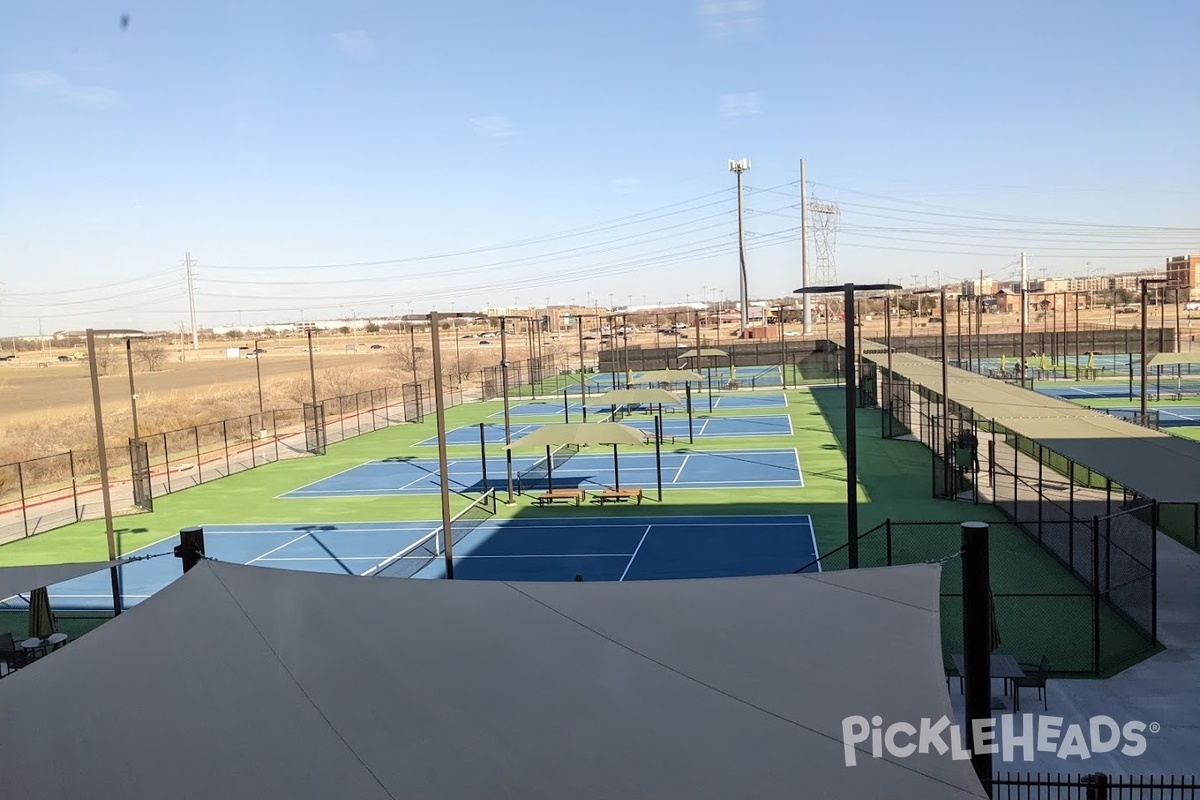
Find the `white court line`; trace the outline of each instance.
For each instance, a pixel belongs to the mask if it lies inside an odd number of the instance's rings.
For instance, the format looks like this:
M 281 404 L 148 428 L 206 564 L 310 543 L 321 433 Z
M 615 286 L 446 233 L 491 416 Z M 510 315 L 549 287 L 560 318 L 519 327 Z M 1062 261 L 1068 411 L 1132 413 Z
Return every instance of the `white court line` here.
M 306 532 L 271 550 L 249 561 L 245 562 L 248 565 L 260 560 L 304 538 L 310 536 L 313 531 L 306 531 Z
M 631 554 L 619 553 L 571 553 L 567 554 L 527 554 L 505 555 L 494 554 L 492 555 L 472 555 L 456 556 L 456 558 L 493 559 L 536 558 L 596 558 L 600 557 L 609 558 L 632 558 Z
M 670 483 L 674 484 L 677 483 L 687 463 L 691 456 L 691 454 L 687 454 L 682 461 L 678 470 L 675 476 Z
M 795 435 L 793 426 L 792 421 L 789 414 L 784 416 L 787 421 L 788 425 L 788 436 L 793 436 Z
M 326 476 L 317 480 L 293 489 L 289 490 L 281 495 L 276 496 L 273 500 L 283 498 L 284 495 L 303 490 L 308 487 L 313 486 L 322 482 L 344 474 L 372 463 L 382 463 L 384 462 L 369 461 L 363 462 L 353 466 Z
M 815 526 L 812 521 L 811 515 L 805 515 L 808 519 L 808 526 L 810 531 L 810 535 L 812 543 L 812 547 L 813 559 L 816 560 L 818 573 L 823 572 L 823 569 L 820 560 L 820 555 L 815 536 Z
M 801 487 L 804 487 L 804 483 L 801 465 L 797 449 L 793 449 L 793 453 L 796 461 L 797 475 L 799 479 Z
M 323 557 L 290 557 L 264 558 L 258 559 L 262 561 L 281 562 L 300 562 L 323 561 L 339 562 L 348 561 L 377 561 L 379 557 L 375 556 L 336 557 L 332 556 L 325 556 Z
M 628 563 L 619 580 L 619 582 L 624 580 L 642 545 L 651 529 L 652 525 L 648 525 Z
M 699 431 L 695 432 L 697 437 L 702 437 L 706 428 L 707 428 L 708 424 L 713 418 L 705 419 Z
M 714 411 L 716 410 L 724 396 L 720 396 L 715 398 L 713 402 L 712 409 Z

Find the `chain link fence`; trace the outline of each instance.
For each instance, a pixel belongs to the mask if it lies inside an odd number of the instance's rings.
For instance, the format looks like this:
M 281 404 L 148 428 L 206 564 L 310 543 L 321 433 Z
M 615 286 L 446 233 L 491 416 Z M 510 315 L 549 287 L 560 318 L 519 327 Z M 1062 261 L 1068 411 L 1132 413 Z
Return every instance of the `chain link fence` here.
M 141 436 L 148 462 L 140 472 L 143 490 L 148 466 L 149 498 L 158 497 L 287 458 L 300 457 L 310 451 L 303 408 L 286 408 Z M 0 543 L 26 537 L 85 520 L 103 517 L 99 459 L 95 450 L 80 449 L 0 466 Z M 324 413 L 318 437 L 322 447 L 410 420 L 400 387 L 382 387 L 319 401 L 318 406 Z M 136 514 L 134 470 L 130 460 L 130 445 L 106 448 L 107 478 L 114 515 Z M 432 408 L 433 382 L 429 379 L 413 385 L 421 408 Z M 461 385 L 445 390 L 446 407 L 461 405 L 464 395 Z
M 1142 605 L 1149 595 L 1140 584 L 1148 579 L 1145 567 L 1123 550 L 1126 535 L 1137 536 L 1136 528 L 1129 527 L 1130 514 L 1120 514 L 1107 521 L 1093 520 L 1084 555 L 1077 556 L 1075 569 L 1037 549 L 1024 525 L 1016 522 L 989 523 L 989 570 L 1000 645 L 998 651 L 1014 656 L 1019 662 L 1034 664 L 1047 657 L 1055 674 L 1097 675 L 1114 673 L 1155 647 L 1143 628 L 1151 609 Z M 960 522 L 887 521 L 859 535 L 859 568 L 866 568 L 943 561 L 941 596 L 942 639 L 947 666 L 951 654 L 963 652 L 963 606 L 961 561 L 957 556 L 963 543 Z M 842 545 L 796 571 L 835 571 L 849 568 L 848 545 Z

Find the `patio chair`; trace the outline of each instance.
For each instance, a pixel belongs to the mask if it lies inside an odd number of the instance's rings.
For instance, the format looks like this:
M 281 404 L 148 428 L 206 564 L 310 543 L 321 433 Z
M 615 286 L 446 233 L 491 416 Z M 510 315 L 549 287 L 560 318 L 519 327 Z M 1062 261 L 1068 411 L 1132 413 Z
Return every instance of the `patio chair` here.
M 1048 710 L 1048 695 L 1046 683 L 1050 669 L 1049 659 L 1043 655 L 1038 665 L 1020 663 L 1022 669 L 1027 671 L 1026 677 L 1012 679 L 1014 704 L 1014 713 L 1019 713 L 1020 699 L 1020 692 L 1022 688 L 1037 688 L 1039 699 L 1043 700 L 1044 710 Z
M 0 662 L 5 662 L 8 672 L 18 669 L 27 665 L 31 659 L 31 655 L 16 643 L 11 633 L 0 633 Z

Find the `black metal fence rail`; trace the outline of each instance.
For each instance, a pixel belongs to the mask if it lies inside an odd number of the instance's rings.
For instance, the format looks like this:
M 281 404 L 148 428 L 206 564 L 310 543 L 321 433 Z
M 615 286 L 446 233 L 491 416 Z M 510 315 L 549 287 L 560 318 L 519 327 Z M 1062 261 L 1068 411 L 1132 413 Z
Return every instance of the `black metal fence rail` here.
M 1196 776 L 1174 775 L 1127 775 L 1113 776 L 1103 773 L 1077 775 L 1054 773 L 1020 773 L 1005 772 L 993 774 L 990 783 L 990 797 L 994 800 L 1200 800 L 1200 780 Z

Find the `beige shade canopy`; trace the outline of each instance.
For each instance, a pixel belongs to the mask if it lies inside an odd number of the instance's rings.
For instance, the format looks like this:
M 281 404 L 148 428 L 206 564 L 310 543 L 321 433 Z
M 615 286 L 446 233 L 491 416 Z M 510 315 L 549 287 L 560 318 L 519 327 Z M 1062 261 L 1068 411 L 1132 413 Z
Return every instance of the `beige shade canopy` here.
M 704 380 L 703 376 L 691 370 L 679 370 L 665 369 L 663 370 L 653 370 L 635 373 L 635 381 L 642 383 L 667 383 L 700 382 Z
M 679 355 L 678 358 L 693 358 L 698 356 L 707 357 L 728 357 L 729 353 L 720 349 L 710 348 L 703 348 L 699 350 L 689 350 Z
M 1200 351 L 1191 351 L 1193 352 L 1171 353 L 1158 353 L 1148 360 L 1147 366 L 1151 367 L 1200 363 Z
M 639 405 L 684 405 L 683 400 L 673 393 L 662 389 L 652 388 L 648 389 L 626 389 L 614 390 L 589 399 L 587 405 L 592 408 L 612 406 Z
M 601 422 L 599 423 L 568 423 L 544 425 L 533 432 L 505 446 L 506 450 L 530 447 L 551 447 L 570 444 L 579 445 L 607 445 L 630 444 L 644 445 L 646 440 L 644 432 L 632 427 L 617 423 Z

